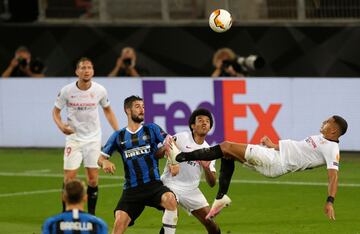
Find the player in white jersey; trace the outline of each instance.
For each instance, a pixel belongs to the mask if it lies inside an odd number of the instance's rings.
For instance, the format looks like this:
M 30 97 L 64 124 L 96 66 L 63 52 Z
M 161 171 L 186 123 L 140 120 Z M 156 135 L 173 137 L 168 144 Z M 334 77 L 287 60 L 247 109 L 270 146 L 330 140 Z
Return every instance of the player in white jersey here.
M 171 167 L 170 165 L 166 165 L 161 179 L 165 185 L 171 189 L 176 195 L 179 204 L 188 212 L 195 216 L 205 227 L 210 234 L 217 234 L 221 232 L 218 226 L 213 220 L 205 218 L 211 209 L 205 197 L 198 187 L 201 179 L 202 171 L 204 171 L 205 177 L 208 184 L 211 187 L 215 186 L 216 182 L 216 177 L 215 160 L 211 161 L 189 161 L 178 164 L 178 168 Z M 213 119 L 211 113 L 206 109 L 201 109 L 194 110 L 189 119 L 189 127 L 191 131 L 178 133 L 173 137 L 176 137 L 176 143 L 180 150 L 184 152 L 189 152 L 197 149 L 208 148 L 209 146 L 205 139 L 213 124 Z M 173 174 L 177 174 L 174 177 Z
M 64 153 L 64 183 L 75 178 L 82 161 L 86 170 L 88 187 L 87 191 L 88 195 L 88 212 L 95 215 L 95 208 L 97 199 L 98 187 L 98 167 L 97 162 L 101 149 L 101 132 L 98 109 L 99 104 L 103 109 L 104 113 L 108 121 L 114 130 L 118 130 L 118 123 L 114 113 L 111 108 L 108 100 L 106 88 L 91 80 L 94 74 L 93 64 L 91 60 L 87 58 L 81 58 L 78 62 L 76 68 L 77 81 L 63 87 L 57 97 L 53 111 L 53 118 L 57 126 L 66 136 L 66 141 Z M 63 122 L 61 118 L 61 111 L 64 107 L 67 111 L 67 122 Z M 63 209 L 66 208 L 63 201 Z
M 226 142 L 207 149 L 199 150 L 187 153 L 178 151 L 175 145 L 170 142 L 172 150 L 167 152 L 168 157 L 170 158 L 173 164 L 180 162 L 192 160 L 212 160 L 218 158 L 227 158 L 232 160 L 228 160 L 229 164 L 223 167 L 227 170 L 220 170 L 219 188 L 219 192 L 208 217 L 216 216 L 226 204 L 222 196 L 227 193 L 231 178 L 232 173 L 234 169 L 233 160 L 237 160 L 254 169 L 264 175 L 270 177 L 277 177 L 292 172 L 304 170 L 326 165 L 328 173 L 328 196 L 325 205 L 324 210 L 329 219 L 335 219 L 335 214 L 333 205 L 338 185 L 338 171 L 340 155 L 338 145 L 340 136 L 346 133 L 348 127 L 346 120 L 339 116 L 335 115 L 323 122 L 320 131 L 321 135 L 310 136 L 301 141 L 285 140 L 280 140 L 279 145 L 275 144 L 266 136 L 261 139 L 263 146 Z

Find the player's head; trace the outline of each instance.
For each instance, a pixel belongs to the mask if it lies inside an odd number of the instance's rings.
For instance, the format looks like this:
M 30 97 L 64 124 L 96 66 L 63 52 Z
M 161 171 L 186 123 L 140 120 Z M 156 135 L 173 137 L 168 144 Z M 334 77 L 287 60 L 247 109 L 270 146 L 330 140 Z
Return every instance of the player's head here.
M 320 131 L 326 138 L 334 139 L 338 139 L 338 138 L 346 133 L 348 125 L 345 119 L 337 115 L 335 115 L 331 117 L 324 121 L 323 122 Z
M 67 182 L 64 186 L 64 194 L 63 194 L 65 202 L 68 204 L 73 204 L 71 205 L 80 204 L 86 200 L 86 191 L 85 186 L 83 182 L 77 179 L 75 179 Z
M 210 111 L 204 108 L 199 108 L 192 112 L 192 113 L 189 119 L 189 127 L 191 131 L 192 132 L 201 135 L 205 135 L 209 132 L 213 125 L 213 120 L 212 115 Z
M 331 117 L 334 119 L 334 120 L 339 130 L 340 135 L 338 136 L 341 136 L 345 134 L 347 130 L 348 126 L 347 121 L 343 118 L 341 116 L 335 115 Z
M 124 110 L 128 117 L 129 118 L 136 123 L 140 123 L 144 121 L 144 103 L 142 98 L 138 96 L 133 95 L 128 97 L 124 100 Z
M 83 57 L 79 59 L 76 65 L 76 70 L 75 72 L 78 77 L 83 81 L 86 82 L 90 81 L 94 74 L 94 70 L 92 61 L 88 58 L 87 57 Z

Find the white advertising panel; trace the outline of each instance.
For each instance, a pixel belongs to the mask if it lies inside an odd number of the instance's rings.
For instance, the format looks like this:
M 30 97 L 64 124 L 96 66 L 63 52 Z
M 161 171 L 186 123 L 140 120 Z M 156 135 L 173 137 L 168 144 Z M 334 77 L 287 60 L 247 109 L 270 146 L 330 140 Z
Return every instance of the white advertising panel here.
M 341 139 L 340 146 L 341 150 L 360 150 L 360 93 L 358 89 L 360 85 L 360 79 L 350 78 L 267 78 L 223 79 L 201 78 L 146 78 L 142 79 L 126 78 L 94 78 L 107 89 L 112 107 L 118 118 L 120 126 L 126 126 L 126 117 L 123 110 L 123 99 L 131 95 L 139 95 L 145 99 L 145 121 L 158 123 L 165 131 L 171 134 L 188 129 L 188 118 L 193 110 L 199 106 L 207 108 L 214 114 L 215 124 L 208 138 L 209 142 L 213 144 L 225 140 L 248 143 L 259 143 L 260 138 L 264 135 L 268 135 L 275 141 L 282 139 L 302 139 L 310 135 L 318 134 L 322 121 L 333 115 L 340 115 L 348 121 L 349 127 L 348 132 Z M 65 85 L 72 82 L 74 78 L 49 78 L 45 79 L 12 79 L 0 80 L 0 147 L 62 147 L 66 138 L 57 128 L 53 121 L 51 114 L 55 99 L 60 89 Z M 100 109 L 101 122 L 103 127 L 103 143 L 113 132 Z

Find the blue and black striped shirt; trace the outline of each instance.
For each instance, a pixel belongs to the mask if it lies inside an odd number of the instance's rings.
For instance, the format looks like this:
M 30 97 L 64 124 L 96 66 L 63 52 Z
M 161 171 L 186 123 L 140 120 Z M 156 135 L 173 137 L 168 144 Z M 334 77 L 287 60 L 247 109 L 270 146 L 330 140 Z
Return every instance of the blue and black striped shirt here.
M 158 144 L 164 141 L 167 134 L 157 125 L 153 123 L 143 125 L 135 132 L 130 132 L 126 127 L 118 131 L 114 132 L 107 142 L 102 151 L 104 155 L 111 156 L 116 149 L 120 154 L 123 160 L 125 176 L 125 180 L 124 189 L 136 187 L 140 185 L 155 181 L 160 181 L 160 177 L 158 160 L 155 156 L 155 154 L 158 149 Z
M 80 211 L 77 208 L 72 210 L 66 211 L 57 215 L 51 217 L 46 220 L 42 227 L 42 234 L 108 234 L 108 229 L 107 224 L 102 220 L 90 214 Z

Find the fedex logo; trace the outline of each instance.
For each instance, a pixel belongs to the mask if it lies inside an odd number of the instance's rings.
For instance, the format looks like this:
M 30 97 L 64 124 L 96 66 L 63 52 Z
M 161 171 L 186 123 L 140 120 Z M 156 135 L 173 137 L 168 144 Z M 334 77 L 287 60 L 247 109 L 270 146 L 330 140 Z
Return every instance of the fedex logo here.
M 258 103 L 234 103 L 233 96 L 237 94 L 245 95 L 247 93 L 245 80 L 215 80 L 213 87 L 214 98 L 213 102 L 204 101 L 198 104 L 197 108 L 206 108 L 212 112 L 214 119 L 214 129 L 212 134 L 207 137 L 207 141 L 211 144 L 215 142 L 219 143 L 225 140 L 245 143 L 258 144 L 261 138 L 265 135 L 269 136 L 274 142 L 278 142 L 279 137 L 273 126 L 274 121 L 281 108 L 281 104 L 277 103 L 273 103 L 264 108 Z M 154 99 L 154 95 L 162 94 L 166 95 L 166 83 L 162 80 L 143 80 L 143 95 L 146 107 L 145 122 L 154 122 L 154 118 L 158 116 L 165 117 L 165 125 L 166 129 L 169 134 L 175 134 L 175 126 L 188 126 L 188 120 L 192 111 L 187 103 L 180 101 L 176 101 L 172 103 L 166 108 L 165 103 L 155 103 Z M 254 116 L 257 122 L 257 126 L 254 133 L 251 137 L 246 129 L 235 129 L 235 118 L 248 118 L 249 112 Z M 177 111 L 184 113 L 182 117 L 174 116 Z

